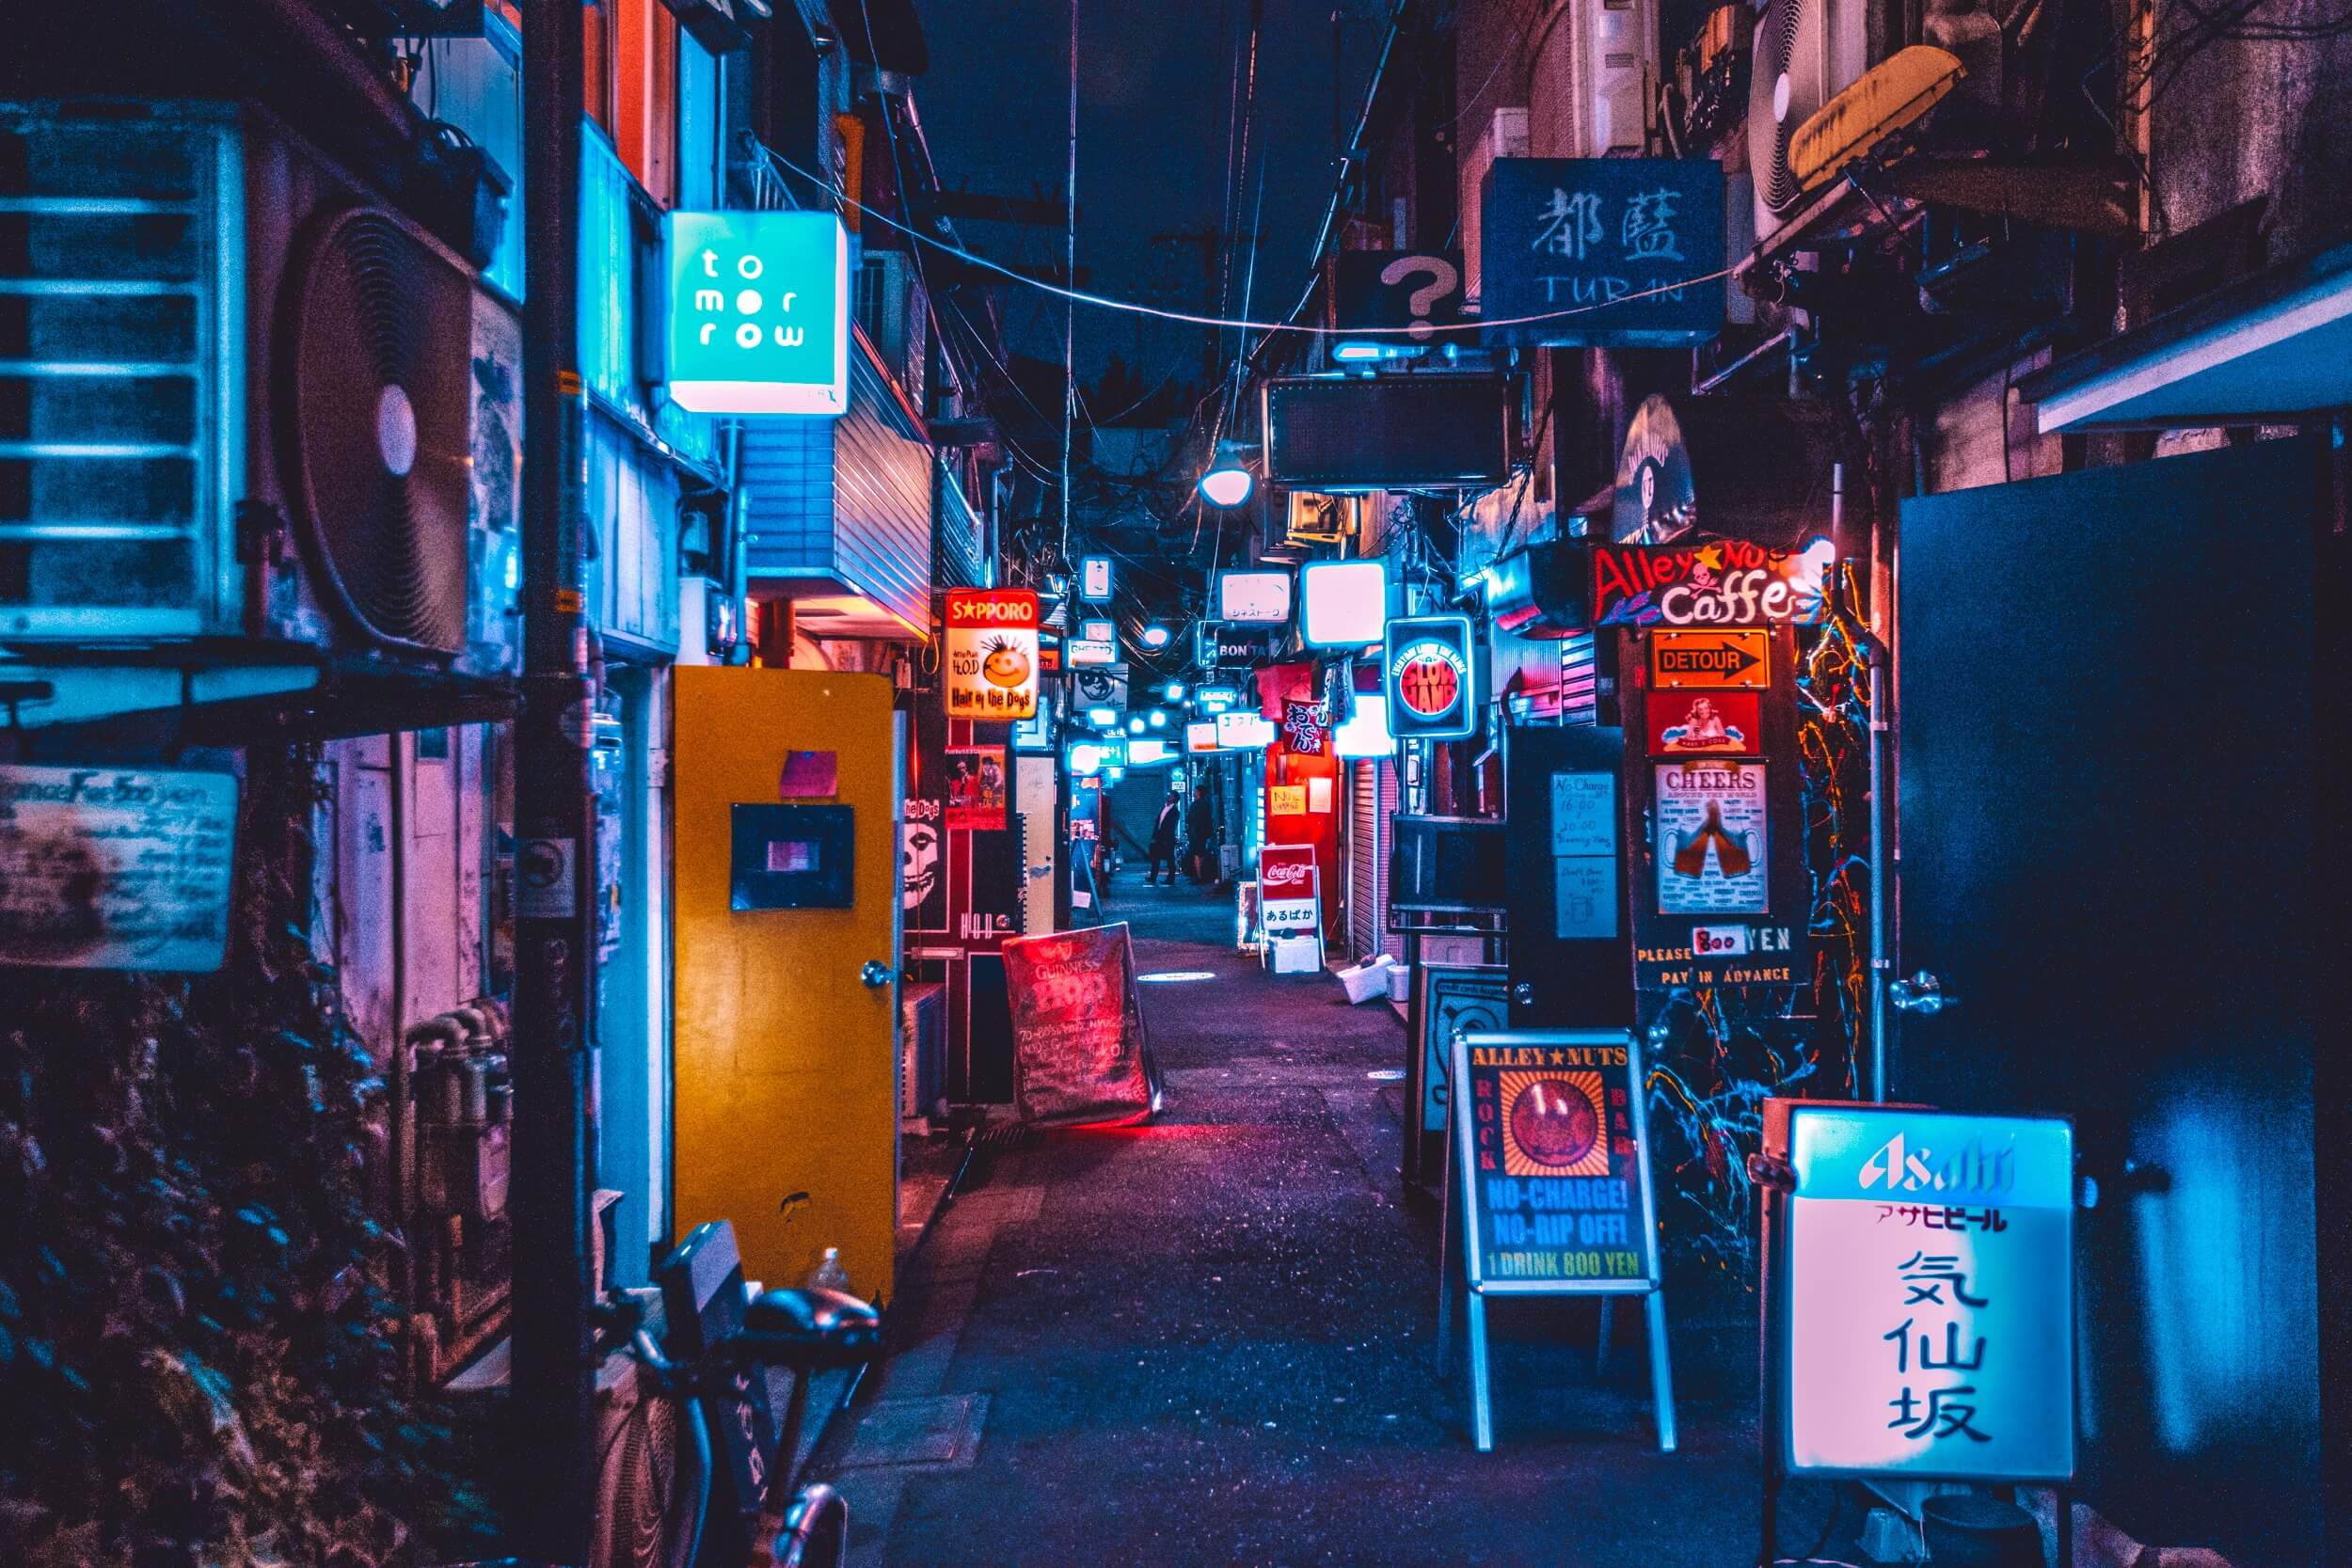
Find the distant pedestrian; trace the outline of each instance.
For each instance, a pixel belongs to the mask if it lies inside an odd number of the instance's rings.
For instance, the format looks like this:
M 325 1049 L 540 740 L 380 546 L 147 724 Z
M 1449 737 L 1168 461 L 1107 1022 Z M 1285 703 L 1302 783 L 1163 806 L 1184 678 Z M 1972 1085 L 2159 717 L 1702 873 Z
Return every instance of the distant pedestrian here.
M 1186 814 L 1186 837 L 1193 879 L 1198 884 L 1206 884 L 1215 879 L 1215 871 L 1218 863 L 1214 808 L 1206 789 L 1198 789 Z
M 1171 788 L 1167 795 L 1155 821 L 1149 847 L 1150 861 L 1147 873 L 1147 885 L 1155 885 L 1162 864 L 1167 866 L 1168 885 L 1173 886 L 1176 879 L 1176 846 L 1182 816 L 1182 807 L 1178 792 Z

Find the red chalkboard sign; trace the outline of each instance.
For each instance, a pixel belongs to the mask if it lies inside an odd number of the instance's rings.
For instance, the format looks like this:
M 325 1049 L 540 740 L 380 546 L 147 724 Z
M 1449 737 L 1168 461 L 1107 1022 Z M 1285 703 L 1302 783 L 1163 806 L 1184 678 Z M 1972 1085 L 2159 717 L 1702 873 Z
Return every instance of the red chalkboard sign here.
M 1057 1127 L 1144 1120 L 1158 1108 L 1158 1079 L 1146 1043 L 1127 925 L 1120 923 L 1006 942 L 1003 949 L 1014 1040 L 1016 1109 L 1023 1123 Z

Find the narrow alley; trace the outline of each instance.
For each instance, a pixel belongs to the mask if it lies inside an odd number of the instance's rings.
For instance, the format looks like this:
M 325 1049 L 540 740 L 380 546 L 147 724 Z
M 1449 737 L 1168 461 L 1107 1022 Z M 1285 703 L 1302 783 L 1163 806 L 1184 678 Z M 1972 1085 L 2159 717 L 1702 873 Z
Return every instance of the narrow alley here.
M 1756 1488 L 1751 1379 L 1739 1355 L 1698 1355 L 1677 1336 L 1681 1450 L 1655 1451 L 1638 1314 L 1621 1310 L 1608 1369 L 1592 1375 L 1597 1310 L 1589 1302 L 1502 1302 L 1496 1312 L 1497 1450 L 1471 1451 L 1460 1346 L 1443 1377 L 1435 1370 L 1437 1206 L 1401 1196 L 1399 1088 L 1375 1076 L 1403 1061 L 1403 1029 L 1385 1005 L 1351 1007 L 1326 976 L 1275 978 L 1232 948 L 1231 897 L 1141 886 L 1131 870 L 1112 892 L 1108 916 L 1132 922 L 1149 1033 L 1168 1083 L 1168 1108 L 1146 1128 L 1044 1133 L 980 1152 L 914 1259 L 900 1304 L 898 1346 L 816 1464 L 850 1497 L 857 1561 L 922 1564 L 1469 1562 L 1669 1567 L 1731 1562 L 1753 1529 Z M 1800 1544 L 1820 1531 L 1828 1488 L 1792 1486 L 1784 1528 Z

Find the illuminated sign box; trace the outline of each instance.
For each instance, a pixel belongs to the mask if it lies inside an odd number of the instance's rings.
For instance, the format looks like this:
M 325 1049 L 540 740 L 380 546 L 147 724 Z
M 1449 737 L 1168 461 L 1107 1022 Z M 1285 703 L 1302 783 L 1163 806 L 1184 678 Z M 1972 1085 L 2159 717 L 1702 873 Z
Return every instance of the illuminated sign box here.
M 1779 1455 L 1788 1474 L 1880 1475 L 1983 1481 L 2068 1481 L 2075 1469 L 2073 1241 L 2074 1174 L 2073 1127 L 2061 1118 L 1965 1116 L 1917 1109 L 1768 1100 L 1764 1104 L 1766 1150 L 1784 1150 L 1795 1183 L 1767 1241 L 1774 1252 L 1771 1372 L 1784 1381 Z
M 1108 601 L 1112 595 L 1114 576 L 1111 558 L 1097 555 L 1081 558 L 1078 580 L 1079 597 L 1089 602 L 1100 603 Z
M 1255 711 L 1231 711 L 1218 714 L 1216 723 L 1218 745 L 1224 749 L 1262 750 L 1275 742 L 1276 733 L 1274 724 Z
M 1385 562 L 1378 560 L 1311 562 L 1301 568 L 1299 576 L 1300 619 L 1302 640 L 1311 647 L 1361 647 L 1381 641 L 1387 623 L 1388 585 Z
M 1274 626 L 1286 624 L 1291 617 L 1293 586 L 1291 573 L 1284 569 L 1253 568 L 1223 571 L 1216 575 L 1216 620 L 1242 625 Z
M 1188 753 L 1212 752 L 1219 749 L 1217 725 L 1214 721 L 1190 722 L 1185 729 L 1185 749 Z
M 946 594 L 944 640 L 946 705 L 950 718 L 1013 721 L 1029 719 L 1037 713 L 1040 608 L 1037 594 L 1027 590 L 1003 589 L 973 590 L 958 589 Z
M 1480 700 L 1475 690 L 1475 651 L 1471 624 L 1466 616 L 1439 615 L 1390 621 L 1386 630 L 1383 663 L 1388 729 L 1397 738 L 1461 739 L 1476 733 Z
M 668 393 L 675 404 L 694 413 L 838 416 L 847 411 L 849 399 L 848 244 L 846 230 L 834 214 L 799 212 L 677 212 L 665 218 L 669 288 L 665 346 Z

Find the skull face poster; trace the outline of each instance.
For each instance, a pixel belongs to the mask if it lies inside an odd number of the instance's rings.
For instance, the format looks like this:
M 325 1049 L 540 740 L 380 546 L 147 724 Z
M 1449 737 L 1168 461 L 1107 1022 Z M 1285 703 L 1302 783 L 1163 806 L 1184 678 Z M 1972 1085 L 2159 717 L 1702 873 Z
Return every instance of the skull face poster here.
M 1658 765 L 1656 778 L 1656 860 L 1660 913 L 1666 914 L 1769 913 L 1766 766 L 1760 763 L 1691 762 Z
M 904 930 L 932 931 L 946 929 L 946 866 L 941 800 L 918 797 L 907 800 L 900 830 L 901 840 L 900 899 Z

